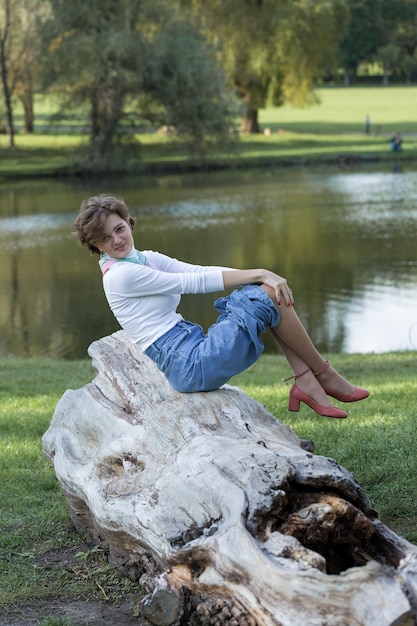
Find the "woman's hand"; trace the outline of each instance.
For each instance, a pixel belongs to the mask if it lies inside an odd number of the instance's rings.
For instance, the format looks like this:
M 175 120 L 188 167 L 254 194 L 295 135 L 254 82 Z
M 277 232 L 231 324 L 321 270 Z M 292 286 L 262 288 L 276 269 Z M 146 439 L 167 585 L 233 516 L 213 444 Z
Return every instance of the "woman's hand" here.
M 294 306 L 294 300 L 292 292 L 288 284 L 286 279 L 268 270 L 261 270 L 264 276 L 263 275 L 262 283 L 271 287 L 274 291 L 277 302 L 280 306 L 281 302 L 282 298 L 287 306 Z
M 266 269 L 259 269 L 255 270 L 245 270 L 223 271 L 224 288 L 231 288 L 243 285 L 252 284 L 263 284 L 268 286 L 273 289 L 277 303 L 280 305 L 282 298 L 287 306 L 294 306 L 294 301 L 292 292 L 287 283 L 286 279 Z

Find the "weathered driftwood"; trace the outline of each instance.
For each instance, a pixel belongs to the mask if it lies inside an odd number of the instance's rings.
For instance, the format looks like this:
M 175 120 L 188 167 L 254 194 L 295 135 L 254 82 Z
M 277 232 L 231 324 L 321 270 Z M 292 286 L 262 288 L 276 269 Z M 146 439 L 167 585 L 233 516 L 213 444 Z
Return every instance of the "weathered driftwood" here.
M 97 374 L 93 382 L 76 391 L 68 390 L 58 404 L 50 426 L 43 438 L 44 452 L 50 459 L 67 500 L 72 521 L 79 530 L 88 531 L 109 551 L 110 559 L 149 591 L 141 606 L 143 615 L 155 625 L 187 624 L 244 626 L 358 625 L 377 626 L 410 625 L 417 622 L 417 548 L 387 528 L 372 511 L 367 496 L 348 471 L 334 460 L 314 455 L 289 427 L 275 419 L 264 407 L 237 388 L 227 386 L 211 393 L 181 394 L 172 389 L 150 360 L 139 352 L 121 331 L 92 344 L 89 350 Z

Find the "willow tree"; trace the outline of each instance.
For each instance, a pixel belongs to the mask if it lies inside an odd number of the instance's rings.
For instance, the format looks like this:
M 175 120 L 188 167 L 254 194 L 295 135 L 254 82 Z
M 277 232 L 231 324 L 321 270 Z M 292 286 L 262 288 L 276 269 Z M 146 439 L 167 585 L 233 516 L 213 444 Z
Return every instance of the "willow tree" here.
M 216 44 L 221 63 L 242 105 L 242 131 L 258 132 L 258 110 L 268 105 L 279 106 L 286 101 L 300 107 L 314 101 L 312 90 L 316 80 L 329 71 L 337 58 L 338 46 L 347 26 L 349 13 L 346 0 L 250 0 L 238 3 L 233 0 L 182 0 L 181 5 L 189 9 L 195 20 L 202 22 L 209 38 Z

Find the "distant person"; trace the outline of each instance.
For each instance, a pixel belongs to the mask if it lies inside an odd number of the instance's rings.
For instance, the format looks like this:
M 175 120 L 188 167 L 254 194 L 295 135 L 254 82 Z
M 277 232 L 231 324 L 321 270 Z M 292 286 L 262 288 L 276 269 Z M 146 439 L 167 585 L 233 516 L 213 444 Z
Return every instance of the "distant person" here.
M 343 402 L 354 402 L 366 398 L 369 394 L 367 390 L 353 385 L 340 375 L 316 349 L 295 311 L 293 295 L 286 279 L 266 269 L 237 270 L 225 267 L 192 265 L 152 250 L 136 251 L 132 232 L 135 221 L 123 200 L 112 196 L 100 195 L 83 201 L 75 225 L 77 239 L 92 252 L 101 256 L 99 262 L 103 277 L 103 286 L 110 307 L 117 320 L 141 351 L 153 360 L 172 386 L 179 392 L 197 392 L 215 390 L 224 384 L 233 376 L 245 370 L 258 359 L 264 348 L 260 335 L 269 328 L 275 341 L 281 348 L 293 372 L 294 383 L 290 389 L 288 410 L 297 411 L 302 401 L 320 415 L 336 418 L 346 418 L 347 412 L 333 406 L 328 396 Z M 215 307 L 219 314 L 217 321 L 206 332 L 197 324 L 185 320 L 177 311 L 182 294 L 191 293 L 196 294 L 220 291 L 234 289 L 230 294 L 216 301 Z
M 391 145 L 391 150 L 395 152 L 400 152 L 402 149 L 402 138 L 400 133 L 396 132 L 390 141 Z
M 369 115 L 367 115 L 365 121 L 365 132 L 368 136 L 370 134 L 371 128 L 371 120 Z

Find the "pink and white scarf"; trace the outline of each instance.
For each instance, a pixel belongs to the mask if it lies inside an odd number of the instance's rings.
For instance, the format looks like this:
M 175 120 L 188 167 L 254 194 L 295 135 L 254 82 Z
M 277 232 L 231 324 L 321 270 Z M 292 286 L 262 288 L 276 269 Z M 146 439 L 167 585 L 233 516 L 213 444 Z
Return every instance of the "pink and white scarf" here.
M 146 256 L 139 251 L 135 249 L 132 256 L 116 259 L 111 257 L 106 253 L 104 253 L 100 256 L 99 265 L 103 274 L 103 275 L 115 264 L 122 262 L 129 262 L 136 263 L 142 265 L 146 265 L 151 266 L 147 262 Z

